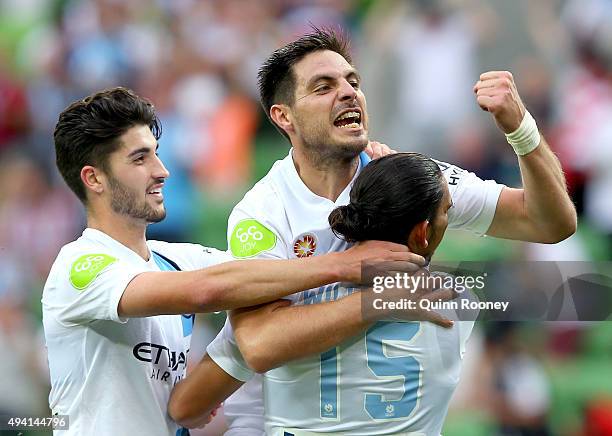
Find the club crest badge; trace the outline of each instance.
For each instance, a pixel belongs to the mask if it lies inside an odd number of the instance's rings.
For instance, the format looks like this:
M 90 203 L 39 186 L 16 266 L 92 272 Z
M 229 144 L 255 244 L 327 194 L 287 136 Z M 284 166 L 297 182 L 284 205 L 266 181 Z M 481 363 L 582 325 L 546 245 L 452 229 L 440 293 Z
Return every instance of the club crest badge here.
M 314 255 L 317 245 L 317 241 L 315 235 L 308 233 L 300 236 L 294 241 L 293 247 L 293 251 L 295 255 L 299 258 L 309 257 Z

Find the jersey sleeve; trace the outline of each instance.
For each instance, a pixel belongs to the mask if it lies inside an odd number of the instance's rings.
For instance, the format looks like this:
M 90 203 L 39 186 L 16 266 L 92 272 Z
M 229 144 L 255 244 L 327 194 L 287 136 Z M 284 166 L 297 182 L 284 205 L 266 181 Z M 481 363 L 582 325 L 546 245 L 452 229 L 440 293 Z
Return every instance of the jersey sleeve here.
M 449 228 L 467 230 L 480 235 L 484 235 L 492 223 L 500 194 L 504 186 L 492 180 L 483 180 L 473 173 L 444 162 L 436 161 L 447 181 L 453 204 L 452 208 L 448 210 Z
M 225 325 L 212 342 L 208 345 L 206 350 L 211 359 L 228 374 L 239 381 L 245 382 L 251 379 L 255 373 L 248 366 L 244 360 L 242 355 L 236 343 L 231 324 L 227 318 Z
M 237 260 L 258 258 L 271 259 L 287 259 L 286 243 L 282 237 L 281 224 L 274 220 L 284 216 L 280 203 L 274 201 L 274 192 L 260 182 L 253 190 L 246 194 L 245 198 L 233 209 L 228 220 L 227 240 L 228 244 L 228 254 Z M 213 361 L 231 376 L 240 381 L 247 381 L 253 377 L 254 373 L 248 366 L 244 360 L 235 339 L 229 317 L 223 328 L 212 342 L 207 346 L 207 352 Z
M 128 285 L 135 276 L 142 272 L 111 255 L 96 251 L 89 253 L 73 255 L 57 261 L 53 268 L 51 278 L 45 287 L 43 302 L 49 312 L 53 313 L 58 322 L 65 326 L 84 324 L 98 320 L 109 320 L 121 323 L 128 321 L 119 317 L 117 309 L 122 295 Z
M 275 201 L 275 193 L 270 189 L 253 189 L 245 197 L 233 210 L 229 217 L 227 231 L 228 251 L 234 259 L 266 258 L 275 259 L 288 259 L 287 246 L 283 232 L 286 223 L 281 222 L 286 216 L 280 201 Z

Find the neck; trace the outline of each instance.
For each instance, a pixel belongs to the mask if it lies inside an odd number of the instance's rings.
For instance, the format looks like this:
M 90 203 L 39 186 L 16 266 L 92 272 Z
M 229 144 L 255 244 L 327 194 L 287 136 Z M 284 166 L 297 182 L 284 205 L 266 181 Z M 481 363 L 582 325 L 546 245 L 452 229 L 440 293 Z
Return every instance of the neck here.
M 133 251 L 143 258 L 144 260 L 148 260 L 150 255 L 148 247 L 146 243 L 146 223 L 135 221 L 123 216 L 119 216 L 111 211 L 106 214 L 97 214 L 90 210 L 87 210 L 87 227 L 99 230 Z
M 358 156 L 344 159 L 331 159 L 324 161 L 319 159 L 301 149 L 294 148 L 293 153 L 293 161 L 299 176 L 303 182 L 314 194 L 328 199 L 335 202 L 339 196 L 348 185 L 354 176 L 359 164 L 359 160 Z

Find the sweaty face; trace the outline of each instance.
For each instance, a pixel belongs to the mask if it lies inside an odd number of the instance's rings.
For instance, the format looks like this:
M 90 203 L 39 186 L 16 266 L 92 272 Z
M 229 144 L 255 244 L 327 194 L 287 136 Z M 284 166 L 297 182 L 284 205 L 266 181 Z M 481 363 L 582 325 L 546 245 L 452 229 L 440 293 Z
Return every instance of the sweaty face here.
M 318 51 L 309 54 L 293 66 L 293 70 L 296 80 L 295 101 L 290 109 L 293 116 L 293 124 L 295 131 L 294 146 L 302 146 L 308 150 L 317 152 L 322 158 L 352 158 L 364 149 L 368 141 L 366 99 L 360 87 L 360 78 L 357 72 L 340 54 L 330 51 Z
M 165 179 L 170 175 L 156 154 L 157 143 L 148 126 L 136 126 L 129 129 L 121 138 L 122 146 L 110 158 L 109 163 L 110 169 L 107 175 L 110 206 L 113 212 L 136 220 L 150 223 L 159 222 L 165 218 L 166 212 L 164 207 L 162 190 Z

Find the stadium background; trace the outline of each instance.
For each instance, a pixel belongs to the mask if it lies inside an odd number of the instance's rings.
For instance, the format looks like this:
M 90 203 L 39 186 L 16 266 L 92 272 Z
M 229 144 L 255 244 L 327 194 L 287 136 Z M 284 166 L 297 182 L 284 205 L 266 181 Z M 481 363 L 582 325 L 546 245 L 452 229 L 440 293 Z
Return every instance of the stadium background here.
M 167 220 L 150 228 L 149 237 L 175 241 L 193 241 L 225 249 L 226 220 L 231 208 L 248 188 L 267 172 L 273 161 L 286 155 L 288 146 L 269 124 L 258 106 L 255 79 L 258 66 L 270 51 L 308 29 L 308 23 L 343 26 L 351 35 L 356 64 L 361 72 L 372 122 L 371 137 L 399 150 L 419 151 L 513 186 L 520 183 L 515 156 L 488 115 L 479 110 L 470 91 L 480 72 L 493 69 L 511 69 L 525 102 L 563 163 L 580 215 L 578 234 L 561 244 L 550 246 L 503 241 L 450 232 L 435 257 L 439 260 L 611 260 L 612 251 L 612 3 L 608 0 L 450 0 L 446 1 L 164 0 L 0 0 L 0 350 L 0 413 L 47 415 L 48 376 L 41 322 L 41 288 L 58 249 L 81 233 L 85 221 L 79 205 L 55 172 L 52 133 L 59 112 L 73 100 L 106 86 L 125 85 L 154 101 L 164 126 L 160 154 L 172 174 L 166 186 Z M 612 323 L 479 325 L 471 340 L 464 375 L 447 420 L 445 435 L 495 435 L 500 423 L 546 428 L 554 435 L 612 435 Z M 191 357 L 197 359 L 223 321 L 224 314 L 199 316 Z

